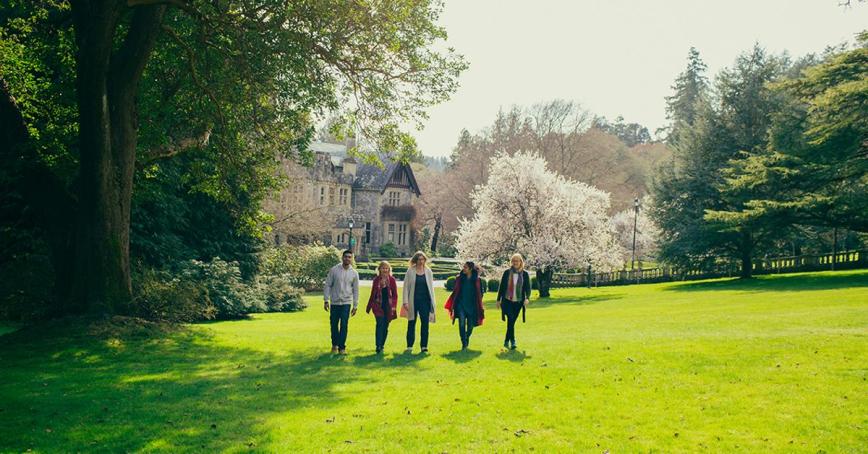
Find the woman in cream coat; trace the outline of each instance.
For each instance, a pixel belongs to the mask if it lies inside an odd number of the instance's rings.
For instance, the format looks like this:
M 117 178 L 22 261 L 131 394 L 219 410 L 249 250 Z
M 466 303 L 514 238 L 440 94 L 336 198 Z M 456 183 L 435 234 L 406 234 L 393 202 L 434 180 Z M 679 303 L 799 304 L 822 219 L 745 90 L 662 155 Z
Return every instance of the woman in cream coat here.
M 420 346 L 423 353 L 428 353 L 428 345 L 429 323 L 435 323 L 435 300 L 433 284 L 433 273 L 427 265 L 428 258 L 423 252 L 417 251 L 412 257 L 403 282 L 403 303 L 401 315 L 408 319 L 407 339 L 407 351 L 411 352 L 415 342 L 415 330 L 416 320 L 420 319 Z

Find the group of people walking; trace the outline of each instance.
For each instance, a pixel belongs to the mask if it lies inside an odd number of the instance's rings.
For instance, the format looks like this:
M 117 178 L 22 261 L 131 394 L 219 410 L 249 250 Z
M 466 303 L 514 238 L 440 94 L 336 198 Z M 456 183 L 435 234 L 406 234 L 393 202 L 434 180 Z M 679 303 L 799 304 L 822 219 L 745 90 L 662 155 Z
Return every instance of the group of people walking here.
M 365 313 L 373 313 L 376 320 L 375 339 L 376 353 L 382 353 L 386 342 L 390 323 L 400 315 L 408 320 L 406 336 L 407 352 L 412 352 L 416 338 L 416 325 L 419 324 L 419 341 L 421 352 L 428 353 L 429 324 L 436 321 L 433 273 L 428 265 L 428 257 L 420 251 L 415 253 L 411 259 L 403 281 L 403 289 L 400 307 L 396 280 L 392 274 L 391 265 L 386 261 L 379 262 L 377 275 L 373 281 Z M 345 354 L 349 318 L 356 314 L 359 297 L 359 274 L 352 266 L 354 252 L 347 250 L 342 253 L 341 263 L 331 268 L 325 280 L 324 293 L 324 308 L 330 314 L 332 353 Z M 469 260 L 463 264 L 462 270 L 456 278 L 454 288 L 444 306 L 453 322 L 457 321 L 462 349 L 468 348 L 474 328 L 483 324 L 484 316 L 482 297 L 485 290 L 479 277 L 479 267 Z M 514 254 L 511 259 L 511 267 L 503 273 L 497 296 L 497 306 L 501 311 L 501 318 L 508 323 L 503 348 L 516 350 L 515 325 L 520 313 L 524 321 L 524 312 L 530 298 L 531 288 L 529 275 L 524 269 L 524 260 L 520 254 Z

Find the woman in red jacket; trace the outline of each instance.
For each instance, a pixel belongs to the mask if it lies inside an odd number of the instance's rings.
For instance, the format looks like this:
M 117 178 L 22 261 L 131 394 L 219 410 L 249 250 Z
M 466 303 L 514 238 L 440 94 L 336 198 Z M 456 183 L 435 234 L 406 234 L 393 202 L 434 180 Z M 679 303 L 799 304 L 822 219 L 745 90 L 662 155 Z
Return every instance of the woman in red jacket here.
M 482 325 L 484 318 L 484 308 L 482 302 L 483 289 L 478 275 L 479 269 L 472 261 L 468 261 L 464 265 L 461 273 L 456 277 L 454 290 L 448 299 L 445 307 L 448 311 L 454 323 L 456 316 L 459 320 L 459 331 L 463 351 L 469 347 L 469 340 L 474 327 Z
M 376 319 L 376 332 L 375 336 L 376 350 L 377 354 L 382 354 L 387 336 L 389 323 L 397 317 L 396 309 L 398 298 L 396 283 L 395 279 L 391 274 L 391 265 L 386 261 L 380 261 L 378 268 L 378 274 L 374 279 L 372 283 L 372 289 L 366 309 L 367 314 L 373 311 Z

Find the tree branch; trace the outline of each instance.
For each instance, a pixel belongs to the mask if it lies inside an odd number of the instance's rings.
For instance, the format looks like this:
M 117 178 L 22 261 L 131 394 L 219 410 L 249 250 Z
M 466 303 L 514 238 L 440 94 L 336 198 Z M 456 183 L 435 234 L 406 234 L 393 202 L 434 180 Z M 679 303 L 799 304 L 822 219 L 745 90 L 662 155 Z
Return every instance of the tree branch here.
M 149 150 L 139 163 L 140 166 L 150 163 L 157 160 L 171 157 L 191 148 L 202 148 L 208 145 L 210 140 L 210 136 L 213 129 L 209 128 L 197 136 L 187 137 L 159 147 Z
M 192 48 L 186 44 L 174 30 L 164 25 L 160 28 L 170 36 L 173 40 L 187 55 L 187 61 L 191 77 L 195 85 L 207 95 L 214 105 L 220 124 L 225 128 L 226 124 L 221 105 L 212 90 L 205 84 L 201 80 L 196 70 L 195 63 L 195 53 Z
M 109 79 L 114 86 L 117 93 L 129 93 L 130 96 L 134 96 L 136 87 L 152 52 L 166 7 L 165 5 L 150 5 L 134 9 L 130 28 L 120 48 L 111 58 L 111 67 Z

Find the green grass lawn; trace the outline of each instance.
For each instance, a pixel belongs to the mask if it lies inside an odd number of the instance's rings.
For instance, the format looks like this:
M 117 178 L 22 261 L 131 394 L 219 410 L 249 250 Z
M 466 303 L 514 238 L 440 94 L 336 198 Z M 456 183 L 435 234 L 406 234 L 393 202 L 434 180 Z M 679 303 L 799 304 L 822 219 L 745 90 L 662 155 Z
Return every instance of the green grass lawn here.
M 487 322 L 474 333 L 470 352 L 458 352 L 457 327 L 449 324 L 438 300 L 438 322 L 431 331 L 431 355 L 403 354 L 406 322 L 401 318 L 392 325 L 385 357 L 374 356 L 374 318 L 361 312 L 350 322 L 349 357 L 330 356 L 327 320 L 318 295 L 309 295 L 310 307 L 305 313 L 260 315 L 249 320 L 193 325 L 155 337 L 148 328 L 133 329 L 121 336 L 94 336 L 60 322 L 37 329 L 27 328 L 0 337 L 0 452 L 188 451 L 382 451 L 465 452 L 472 451 L 685 452 L 865 452 L 868 440 L 868 271 L 766 276 L 747 282 L 726 280 L 554 291 L 550 301 L 533 301 L 525 323 L 517 326 L 518 351 L 501 352 L 504 325 L 490 303 Z

